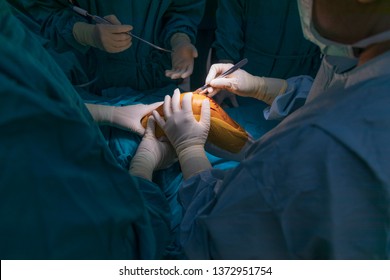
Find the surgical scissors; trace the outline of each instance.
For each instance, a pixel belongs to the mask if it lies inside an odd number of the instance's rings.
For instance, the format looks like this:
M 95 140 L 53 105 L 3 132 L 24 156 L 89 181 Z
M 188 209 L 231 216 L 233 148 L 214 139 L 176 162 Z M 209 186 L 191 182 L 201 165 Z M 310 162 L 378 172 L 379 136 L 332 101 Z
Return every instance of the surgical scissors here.
M 102 24 L 112 24 L 110 25 L 114 24 L 102 17 L 88 13 L 87 11 L 79 7 L 73 5 L 72 8 L 75 12 L 83 16 L 87 17 L 91 19 L 97 23 Z M 146 40 L 135 35 L 130 32 L 128 32 L 129 35 L 151 46 L 152 47 L 157 49 L 161 51 L 172 53 L 174 51 L 166 49 L 156 45 Z

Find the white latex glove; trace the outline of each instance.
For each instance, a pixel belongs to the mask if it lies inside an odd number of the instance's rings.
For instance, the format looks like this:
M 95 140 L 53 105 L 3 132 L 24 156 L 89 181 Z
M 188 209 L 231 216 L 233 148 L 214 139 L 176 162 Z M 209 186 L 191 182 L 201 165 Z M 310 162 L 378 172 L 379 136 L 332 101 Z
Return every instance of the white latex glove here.
M 106 19 L 113 24 L 90 24 L 83 22 L 76 22 L 73 27 L 73 36 L 80 44 L 95 47 L 110 53 L 116 53 L 121 52 L 127 49 L 131 46 L 132 42 L 132 37 L 126 33 L 130 31 L 134 28 L 130 25 L 122 25 L 115 15 L 104 16 L 105 20 Z
M 150 113 L 162 104 L 164 102 L 158 102 L 147 105 L 141 104 L 123 106 L 114 106 L 91 104 L 85 104 L 96 122 L 100 124 L 105 124 L 117 127 L 124 130 L 128 130 L 136 133 L 142 136 L 145 132 L 145 130 L 141 123 L 141 119 L 146 115 Z
M 194 45 L 192 45 L 190 38 L 186 34 L 182 33 L 177 33 L 172 36 L 171 41 L 171 45 L 173 52 L 171 55 L 172 63 L 172 70 L 165 70 L 165 75 L 171 79 L 186 78 L 192 74 L 194 65 L 194 58 L 198 57 L 198 52 Z
M 224 89 L 240 96 L 251 97 L 264 101 L 268 104 L 272 104 L 273 100 L 279 95 L 284 94 L 287 88 L 287 83 L 284 79 L 266 78 L 254 76 L 240 69 L 223 78 L 218 78 L 217 76 L 226 71 L 234 65 L 232 64 L 213 64 L 206 78 L 206 84 L 212 86 L 207 89 L 209 97 L 212 97 L 222 89 Z
M 167 95 L 165 98 L 163 107 L 165 120 L 159 115 L 157 111 L 153 111 L 153 115 L 157 123 L 163 130 L 175 149 L 179 159 L 184 178 L 187 179 L 192 176 L 201 171 L 211 168 L 211 165 L 206 156 L 204 146 L 207 139 L 210 126 L 210 104 L 208 99 L 205 99 L 202 104 L 200 120 L 198 122 L 194 117 L 192 109 L 192 93 L 187 93 L 183 98 L 181 106 L 180 103 L 180 92 L 177 88 L 172 97 Z
M 131 175 L 141 177 L 146 179 L 152 181 L 153 174 L 154 170 L 163 169 L 169 167 L 172 163 L 176 161 L 176 154 L 174 149 L 171 144 L 167 141 L 162 141 L 158 140 L 155 136 L 155 121 L 153 117 L 149 117 L 148 119 L 146 131 L 144 137 L 139 145 L 130 165 L 129 171 Z

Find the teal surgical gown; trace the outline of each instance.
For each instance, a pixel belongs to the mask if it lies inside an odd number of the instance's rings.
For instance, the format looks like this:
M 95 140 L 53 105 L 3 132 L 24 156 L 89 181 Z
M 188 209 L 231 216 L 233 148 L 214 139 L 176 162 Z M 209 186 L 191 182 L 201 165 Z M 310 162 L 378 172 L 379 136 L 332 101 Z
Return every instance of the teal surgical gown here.
M 320 64 L 320 51 L 318 47 L 305 39 L 302 33 L 299 14 L 296 0 L 218 0 L 216 39 L 214 45 L 215 55 L 218 60 L 229 60 L 236 63 L 243 58 L 248 58 L 249 62 L 243 68 L 253 75 L 287 79 L 294 76 L 305 75 L 315 76 Z
M 40 32 L 41 27 L 38 22 L 33 19 L 28 11 L 26 11 L 19 1 L 7 0 L 7 2 L 12 6 L 10 6 L 12 14 L 16 17 L 24 24 L 25 28 L 29 30 L 32 36 L 36 36 L 41 43 L 43 47 L 47 50 L 63 71 L 73 85 L 77 87 L 88 83 L 93 78 L 89 78 L 85 72 L 83 67 L 84 63 L 83 56 L 71 51 L 65 51 L 59 52 L 55 50 L 53 45 L 51 44 L 50 40 L 43 38 Z
M 389 108 L 390 100 L 390 51 L 369 61 L 363 65 L 333 76 L 334 85 L 312 97 L 310 93 L 308 102 L 285 119 L 279 125 L 257 141 L 248 152 L 245 159 L 235 169 L 227 170 L 210 169 L 188 179 L 180 188 L 180 199 L 185 211 L 181 227 L 181 242 L 188 257 L 192 259 L 390 259 L 390 112 Z
M 54 44 L 57 51 L 74 50 L 87 56 L 86 68 L 88 73 L 93 73 L 99 78 L 90 90 L 99 92 L 110 87 L 130 87 L 135 90 L 147 90 L 159 88 L 176 82 L 165 76 L 165 70 L 171 69 L 171 58 L 169 53 L 159 51 L 134 38 L 131 47 L 125 51 L 113 54 L 79 44 L 74 38 L 72 32 L 74 23 L 79 21 L 88 22 L 88 20 L 77 14 L 70 9 L 68 0 L 22 0 L 23 6 L 42 26 L 42 34 Z M 166 48 L 171 48 L 170 39 L 173 34 L 180 32 L 187 34 L 195 44 L 197 26 L 202 18 L 204 6 L 204 0 L 199 1 L 183 0 L 164 0 L 160 1 L 148 0 L 115 0 L 111 1 L 101 0 L 77 0 L 79 6 L 93 14 L 101 16 L 112 14 L 116 15 L 122 24 L 129 24 L 133 26 L 132 34 Z
M 166 246 L 170 242 L 169 229 L 170 216 L 168 204 L 159 187 L 149 182 L 132 177 L 118 165 L 88 111 L 62 71 L 34 37 L 10 14 L 6 1 L 0 0 L 0 109 L 1 113 L 0 124 L 1 133 L 0 140 L 0 259 L 146 259 L 161 258 Z

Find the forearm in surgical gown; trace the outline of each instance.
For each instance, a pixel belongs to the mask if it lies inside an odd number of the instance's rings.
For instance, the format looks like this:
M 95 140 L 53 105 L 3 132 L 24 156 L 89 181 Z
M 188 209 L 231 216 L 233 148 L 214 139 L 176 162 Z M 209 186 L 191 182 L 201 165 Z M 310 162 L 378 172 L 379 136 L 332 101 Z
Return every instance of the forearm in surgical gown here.
M 270 106 L 263 102 L 252 98 L 242 97 L 239 99 L 240 105 L 239 107 L 231 108 L 225 108 L 226 112 L 247 131 L 252 135 L 254 139 L 257 139 L 273 128 L 284 118 L 302 106 L 303 106 L 309 93 L 311 90 L 313 82 L 313 78 L 309 76 L 296 76 L 298 77 L 293 77 L 286 80 L 288 85 L 285 93 L 277 97 Z
M 136 90 L 148 90 L 163 87 L 176 82 L 165 76 L 165 70 L 171 69 L 171 55 L 152 48 L 139 40 L 133 38 L 131 47 L 123 52 L 113 54 L 79 44 L 74 38 L 72 31 L 75 22 L 87 20 L 76 14 L 69 8 L 67 0 L 40 0 L 36 1 L 30 0 L 23 0 L 24 5 L 36 20 L 42 24 L 42 31 L 45 37 L 50 39 L 55 45 L 58 50 L 65 50 L 74 49 L 86 54 L 89 60 L 87 66 L 89 73 L 96 73 L 99 78 L 92 88 L 97 91 L 112 87 L 130 87 Z M 173 34 L 179 32 L 187 34 L 193 43 L 195 42 L 197 26 L 201 20 L 205 0 L 198 1 L 184 0 L 170 0 L 156 1 L 152 0 L 134 1 L 109 1 L 79 0 L 80 7 L 87 10 L 91 13 L 101 16 L 112 14 L 116 15 L 123 24 L 129 24 L 133 26 L 132 33 L 146 40 L 166 48 L 170 49 L 170 39 Z
M 160 258 L 169 240 L 169 211 L 167 201 L 156 184 L 130 177 L 117 163 L 107 147 L 101 134 L 81 100 L 60 69 L 36 39 L 30 35 L 10 13 L 4 0 L 0 0 L 0 54 L 2 63 L 0 65 L 0 109 L 2 116 L 0 123 L 1 132 L 0 159 L 0 259 L 119 259 Z
M 19 19 L 19 21 L 23 23 L 26 29 L 41 42 L 41 45 L 47 50 L 57 63 L 64 72 L 73 85 L 80 85 L 88 83 L 90 79 L 85 72 L 82 65 L 84 64 L 83 62 L 82 55 L 78 55 L 74 52 L 70 50 L 64 51 L 59 52 L 54 49 L 54 44 L 49 40 L 44 38 L 41 33 L 41 28 L 40 24 L 31 17 L 29 12 L 23 7 L 19 1 L 15 1 L 7 0 L 13 6 L 10 6 L 12 14 Z
M 390 219 L 390 180 L 389 173 L 390 151 L 390 121 L 389 70 L 390 54 L 388 53 L 360 67 L 349 78 L 343 89 L 324 92 L 289 116 L 275 128 L 255 143 L 237 168 L 225 171 L 213 169 L 201 173 L 185 181 L 180 189 L 180 198 L 185 212 L 181 227 L 181 242 L 188 257 L 196 259 L 390 259 Z
M 293 77 L 286 80 L 288 85 L 285 93 L 277 97 L 270 106 L 264 109 L 264 115 L 265 119 L 270 120 L 280 120 L 284 118 L 305 104 L 307 96 L 308 96 L 311 90 L 313 82 L 313 78 L 309 76 L 296 76 L 298 77 Z

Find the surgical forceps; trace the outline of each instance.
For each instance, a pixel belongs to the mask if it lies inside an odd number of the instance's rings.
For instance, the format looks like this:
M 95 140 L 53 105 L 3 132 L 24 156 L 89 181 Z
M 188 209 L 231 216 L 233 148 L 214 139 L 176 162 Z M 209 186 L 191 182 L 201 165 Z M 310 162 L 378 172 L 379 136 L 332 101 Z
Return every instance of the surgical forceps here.
M 111 22 L 102 17 L 88 13 L 87 11 L 79 7 L 73 5 L 72 8 L 75 12 L 83 16 L 87 17 L 91 19 L 97 23 L 102 24 L 112 24 Z M 166 49 L 156 45 L 131 33 L 132 32 L 127 32 L 127 34 L 151 46 L 152 47 L 157 49 L 161 51 L 172 53 L 174 51 Z

